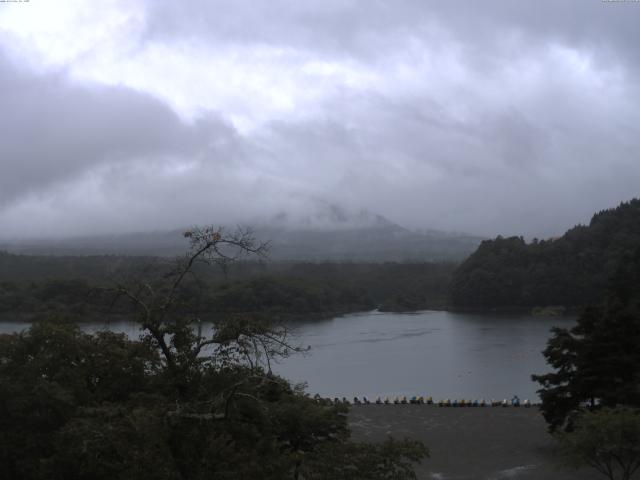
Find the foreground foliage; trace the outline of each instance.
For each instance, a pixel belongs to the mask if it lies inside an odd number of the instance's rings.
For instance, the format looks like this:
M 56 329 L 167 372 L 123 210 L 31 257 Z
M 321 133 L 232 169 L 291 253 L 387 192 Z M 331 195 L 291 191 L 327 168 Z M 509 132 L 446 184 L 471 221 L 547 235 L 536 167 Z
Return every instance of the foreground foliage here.
M 338 471 L 341 478 L 414 479 L 412 464 L 428 455 L 421 442 L 389 440 L 382 444 L 359 443 L 350 441 L 345 407 L 319 403 L 271 372 L 271 360 L 299 349 L 289 343 L 287 330 L 241 314 L 218 320 L 212 332 L 204 332 L 193 308 L 185 308 L 184 287 L 198 285 L 192 274 L 197 262 L 214 262 L 224 266 L 243 255 L 263 252 L 246 230 L 228 233 L 221 229 L 205 228 L 185 232 L 192 249 L 166 275 L 134 279 L 111 288 L 111 294 L 133 306 L 143 331 L 138 341 L 113 332 L 84 333 L 76 325 L 59 318 L 37 323 L 21 334 L 0 336 L 0 477 L 14 479 L 233 479 L 334 478 Z
M 563 452 L 570 465 L 577 467 L 587 464 L 611 480 L 629 480 L 640 467 L 640 410 L 621 407 L 617 408 L 606 408 L 593 412 L 585 412 L 576 419 L 573 431 L 560 433 L 556 435 L 560 442 Z

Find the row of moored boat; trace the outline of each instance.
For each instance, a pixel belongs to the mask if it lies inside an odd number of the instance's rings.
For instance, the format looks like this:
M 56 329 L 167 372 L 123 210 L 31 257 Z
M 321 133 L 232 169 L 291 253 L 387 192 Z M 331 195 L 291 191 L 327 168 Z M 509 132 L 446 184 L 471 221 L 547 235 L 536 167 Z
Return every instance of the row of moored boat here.
M 354 396 L 352 401 L 345 397 L 323 398 L 316 394 L 315 400 L 323 403 L 335 405 L 343 404 L 352 405 L 367 405 L 371 404 L 384 405 L 393 405 L 416 404 L 436 405 L 442 407 L 521 407 L 531 407 L 533 404 L 527 399 L 521 402 L 519 398 L 515 396 L 510 400 L 505 399 L 501 400 L 492 399 L 489 401 L 482 399 L 469 400 L 463 399 L 459 400 L 443 399 L 435 402 L 432 397 L 415 396 L 408 398 L 406 396 L 386 397 L 383 400 L 380 396 L 374 400 L 370 400 L 365 396 L 361 398 Z

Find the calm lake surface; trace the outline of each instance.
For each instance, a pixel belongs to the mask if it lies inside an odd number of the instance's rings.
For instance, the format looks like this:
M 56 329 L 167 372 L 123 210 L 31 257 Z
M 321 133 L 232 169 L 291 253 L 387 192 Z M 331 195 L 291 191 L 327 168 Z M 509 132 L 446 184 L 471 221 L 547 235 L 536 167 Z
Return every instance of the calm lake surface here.
M 559 317 L 541 317 L 491 314 L 467 314 L 437 311 L 424 311 L 407 314 L 373 312 L 348 315 L 330 320 L 299 325 L 299 343 L 312 347 L 308 356 L 284 360 L 276 369 L 284 376 L 294 381 L 307 381 L 310 392 L 328 396 L 351 397 L 365 395 L 369 397 L 400 395 L 432 395 L 434 399 L 447 398 L 511 398 L 515 393 L 521 398 L 537 399 L 536 391 L 539 386 L 530 380 L 531 373 L 543 373 L 551 370 L 541 353 L 550 335 L 551 326 L 572 327 L 576 319 Z
M 405 314 L 373 312 L 346 315 L 328 320 L 296 323 L 293 327 L 297 345 L 311 347 L 307 354 L 291 356 L 273 367 L 275 371 L 294 382 L 308 382 L 308 392 L 328 396 L 350 397 L 366 395 L 370 398 L 401 395 L 431 395 L 436 399 L 511 398 L 515 393 L 522 399 L 537 400 L 537 385 L 530 380 L 531 373 L 543 373 L 550 370 L 541 353 L 550 335 L 551 326 L 572 327 L 576 319 L 561 317 L 541 317 L 494 314 L 470 314 L 436 311 L 426 311 Z M 84 327 L 88 332 L 106 328 L 124 332 L 135 338 L 139 333 L 134 322 L 111 322 L 88 324 Z M 0 322 L 0 332 L 14 332 L 25 328 L 24 322 Z

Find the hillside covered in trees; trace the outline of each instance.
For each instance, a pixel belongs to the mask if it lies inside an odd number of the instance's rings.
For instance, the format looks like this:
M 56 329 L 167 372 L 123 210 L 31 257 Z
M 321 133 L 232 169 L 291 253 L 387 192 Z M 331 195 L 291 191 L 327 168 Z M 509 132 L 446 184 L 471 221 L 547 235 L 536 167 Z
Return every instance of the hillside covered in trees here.
M 640 243 L 640 199 L 634 199 L 615 208 L 601 211 L 595 214 L 588 225 L 579 225 L 569 230 L 561 238 L 546 240 L 534 240 L 528 244 L 521 236 L 483 241 L 477 250 L 455 270 L 451 283 L 451 299 L 454 306 L 487 308 L 500 307 L 528 307 L 558 305 L 575 307 L 598 302 L 603 296 L 607 282 L 626 255 L 631 254 Z

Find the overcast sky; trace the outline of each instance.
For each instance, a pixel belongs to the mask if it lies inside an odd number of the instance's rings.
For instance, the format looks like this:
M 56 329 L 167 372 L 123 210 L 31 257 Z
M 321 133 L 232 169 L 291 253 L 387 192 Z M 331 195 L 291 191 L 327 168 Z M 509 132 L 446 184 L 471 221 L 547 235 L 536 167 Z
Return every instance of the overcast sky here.
M 401 0 L 228 0 L 33 0 L 24 3 L 0 2 L 0 238 L 58 236 L 171 228 L 198 223 L 250 222 L 268 218 L 284 210 L 300 216 L 326 201 L 354 211 L 369 209 L 407 227 L 462 231 L 489 236 L 517 234 L 544 237 L 560 234 L 577 223 L 588 221 L 592 213 L 640 194 L 640 2 L 588 0 L 459 1 Z

